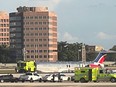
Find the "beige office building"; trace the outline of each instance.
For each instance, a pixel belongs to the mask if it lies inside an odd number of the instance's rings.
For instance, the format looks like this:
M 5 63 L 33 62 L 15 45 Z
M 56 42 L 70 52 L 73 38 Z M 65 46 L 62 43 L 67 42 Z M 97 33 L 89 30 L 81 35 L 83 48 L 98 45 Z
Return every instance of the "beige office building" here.
M 17 12 L 10 13 L 10 35 L 11 43 L 10 41 L 11 48 L 13 48 L 15 49 L 17 53 L 16 53 L 18 58 L 16 59 L 20 60 L 22 57 L 22 59 L 27 61 L 30 60 L 40 61 L 55 62 L 58 60 L 57 55 L 57 17 L 55 13 L 56 12 L 50 12 L 47 7 L 24 7 L 26 6 L 17 8 Z
M 7 12 L 1 11 L 0 12 L 0 45 L 9 45 L 9 16 Z

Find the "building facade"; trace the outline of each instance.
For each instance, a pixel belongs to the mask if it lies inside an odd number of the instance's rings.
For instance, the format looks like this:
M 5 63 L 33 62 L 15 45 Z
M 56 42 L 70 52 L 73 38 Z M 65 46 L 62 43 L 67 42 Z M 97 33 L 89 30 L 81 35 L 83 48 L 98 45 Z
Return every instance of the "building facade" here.
M 10 47 L 15 50 L 17 56 L 17 60 L 24 60 L 28 61 L 31 60 L 40 61 L 45 61 L 56 62 L 58 60 L 57 55 L 57 17 L 55 13 L 56 12 L 50 12 L 47 7 L 27 7 L 23 6 L 25 7 L 18 7 L 17 10 L 19 12 L 14 12 L 9 14 L 10 16 Z
M 9 16 L 7 12 L 0 11 L 0 45 L 8 45 L 9 47 Z

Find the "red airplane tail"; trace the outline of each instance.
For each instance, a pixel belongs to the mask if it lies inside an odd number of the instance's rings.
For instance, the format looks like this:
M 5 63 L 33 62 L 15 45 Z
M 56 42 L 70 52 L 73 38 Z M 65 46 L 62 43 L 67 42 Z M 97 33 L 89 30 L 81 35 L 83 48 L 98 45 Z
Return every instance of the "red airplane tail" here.
M 102 50 L 95 59 L 92 64 L 91 64 L 88 66 L 94 68 L 97 67 L 103 67 L 103 63 L 105 60 L 107 55 L 107 51 L 103 50 Z

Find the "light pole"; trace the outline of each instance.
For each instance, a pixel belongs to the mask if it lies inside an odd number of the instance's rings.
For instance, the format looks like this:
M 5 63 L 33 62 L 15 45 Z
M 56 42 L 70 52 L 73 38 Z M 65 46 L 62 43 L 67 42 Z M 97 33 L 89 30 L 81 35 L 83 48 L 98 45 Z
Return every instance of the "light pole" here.
M 24 59 L 23 59 L 25 62 L 26 58 L 26 54 L 27 52 L 25 48 L 23 48 L 23 51 Z
M 78 62 L 80 58 L 79 59 L 80 55 L 81 49 L 78 49 Z

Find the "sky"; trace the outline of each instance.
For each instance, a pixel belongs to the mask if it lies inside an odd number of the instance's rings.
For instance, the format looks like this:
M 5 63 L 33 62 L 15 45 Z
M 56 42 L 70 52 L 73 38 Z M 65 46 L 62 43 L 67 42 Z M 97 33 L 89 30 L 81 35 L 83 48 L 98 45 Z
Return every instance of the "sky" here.
M 58 19 L 58 41 L 66 41 L 69 43 L 77 43 L 75 42 L 84 43 L 90 45 L 99 45 L 104 47 L 104 49 L 109 49 L 116 45 L 116 0 L 0 0 L 0 11 L 7 11 L 8 13 L 15 12 L 16 12 L 16 8 L 20 6 L 32 6 L 36 7 L 39 6 L 43 6 L 48 7 L 50 11 L 55 11 L 57 15 Z

